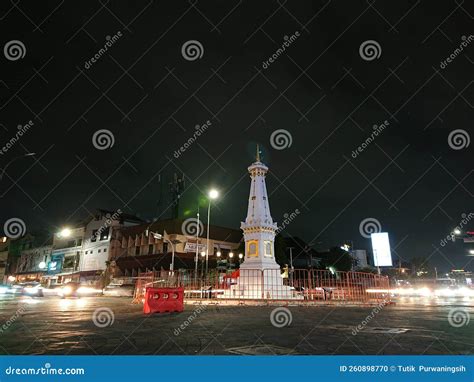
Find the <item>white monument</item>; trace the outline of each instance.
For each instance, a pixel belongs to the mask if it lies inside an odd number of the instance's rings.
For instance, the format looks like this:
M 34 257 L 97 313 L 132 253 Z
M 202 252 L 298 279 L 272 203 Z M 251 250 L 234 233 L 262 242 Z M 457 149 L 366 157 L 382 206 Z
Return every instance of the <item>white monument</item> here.
M 248 203 L 247 218 L 240 224 L 244 234 L 245 246 L 245 255 L 244 260 L 240 267 L 240 274 L 237 285 L 232 285 L 230 290 L 226 292 L 226 297 L 254 299 L 268 298 L 273 299 L 289 299 L 298 298 L 289 286 L 283 285 L 283 279 L 281 275 L 280 267 L 275 260 L 274 244 L 275 232 L 278 227 L 271 217 L 265 179 L 268 167 L 260 161 L 260 153 L 257 145 L 256 161 L 248 167 L 251 179 L 250 193 Z

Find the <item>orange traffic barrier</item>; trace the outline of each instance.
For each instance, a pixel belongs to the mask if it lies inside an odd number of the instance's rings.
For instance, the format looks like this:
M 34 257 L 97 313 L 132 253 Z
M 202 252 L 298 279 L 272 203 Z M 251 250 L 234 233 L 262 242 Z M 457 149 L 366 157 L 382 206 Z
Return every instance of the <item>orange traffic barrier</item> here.
M 184 309 L 183 299 L 184 299 L 184 287 L 174 288 L 156 288 L 148 287 L 145 292 L 144 313 L 147 314 L 153 313 L 176 312 L 182 312 Z

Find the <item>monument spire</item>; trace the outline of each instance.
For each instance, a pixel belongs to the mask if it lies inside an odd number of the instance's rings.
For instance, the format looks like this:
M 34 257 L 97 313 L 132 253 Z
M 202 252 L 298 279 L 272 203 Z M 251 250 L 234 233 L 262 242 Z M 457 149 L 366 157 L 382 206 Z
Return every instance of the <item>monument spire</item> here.
M 256 161 L 259 162 L 260 162 L 260 153 L 259 146 L 257 143 L 256 150 Z

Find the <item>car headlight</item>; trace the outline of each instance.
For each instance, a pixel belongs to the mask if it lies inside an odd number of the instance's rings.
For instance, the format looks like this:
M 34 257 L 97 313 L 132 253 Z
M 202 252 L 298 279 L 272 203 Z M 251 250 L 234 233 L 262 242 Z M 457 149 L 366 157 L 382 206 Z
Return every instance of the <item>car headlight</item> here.
M 62 289 L 62 293 L 65 295 L 68 295 L 72 293 L 72 288 L 70 287 L 65 287 Z

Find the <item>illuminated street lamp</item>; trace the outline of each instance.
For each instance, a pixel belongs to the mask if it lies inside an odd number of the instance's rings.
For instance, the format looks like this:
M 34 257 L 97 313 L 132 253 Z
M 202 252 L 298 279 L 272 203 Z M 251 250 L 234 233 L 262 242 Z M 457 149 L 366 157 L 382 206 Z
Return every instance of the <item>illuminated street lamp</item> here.
M 209 237 L 210 221 L 210 217 L 211 201 L 217 198 L 219 195 L 218 191 L 214 189 L 211 189 L 208 194 L 209 203 L 208 205 L 207 226 L 207 234 L 206 255 L 206 265 L 205 270 L 207 275 L 208 269 L 209 247 Z
M 217 251 L 216 255 L 217 257 L 221 257 L 221 252 L 219 251 Z
M 63 228 L 60 232 L 58 232 L 57 236 L 60 238 L 66 238 L 70 236 L 71 234 L 71 229 L 67 228 Z
M 453 230 L 454 234 L 459 235 L 462 233 L 460 229 L 458 228 L 457 228 Z
M 239 258 L 239 263 L 241 263 L 243 256 L 242 252 L 241 254 L 240 252 L 238 256 Z
M 470 255 L 474 255 L 474 249 L 470 249 L 472 250 L 469 250 Z

